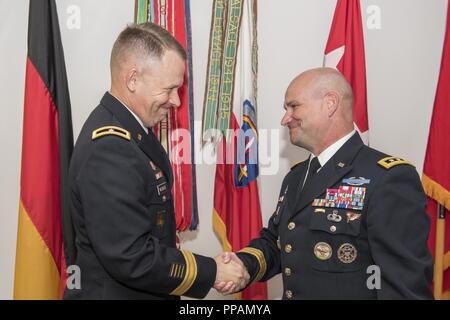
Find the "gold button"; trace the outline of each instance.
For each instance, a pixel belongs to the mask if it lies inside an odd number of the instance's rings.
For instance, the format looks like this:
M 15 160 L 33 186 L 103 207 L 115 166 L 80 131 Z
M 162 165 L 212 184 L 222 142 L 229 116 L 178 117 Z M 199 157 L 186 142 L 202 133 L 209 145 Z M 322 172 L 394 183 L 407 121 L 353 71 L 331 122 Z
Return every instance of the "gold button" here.
M 142 135 L 138 133 L 137 136 L 137 137 L 139 141 L 142 140 Z
M 162 199 L 164 203 L 167 199 L 165 195 L 163 195 L 162 198 Z
M 330 228 L 331 233 L 332 232 L 335 232 L 336 230 L 336 226 L 332 225 Z
M 286 276 L 290 276 L 292 273 L 290 268 L 286 267 L 284 271 L 284 272 Z
M 294 222 L 290 222 L 288 225 L 288 229 L 291 230 L 293 230 L 295 227 L 296 226 Z
M 288 243 L 285 247 L 285 251 L 286 253 L 290 253 L 292 250 L 292 246 L 289 244 Z
M 293 295 L 292 291 L 288 290 L 286 290 L 285 294 L 288 299 L 292 299 Z

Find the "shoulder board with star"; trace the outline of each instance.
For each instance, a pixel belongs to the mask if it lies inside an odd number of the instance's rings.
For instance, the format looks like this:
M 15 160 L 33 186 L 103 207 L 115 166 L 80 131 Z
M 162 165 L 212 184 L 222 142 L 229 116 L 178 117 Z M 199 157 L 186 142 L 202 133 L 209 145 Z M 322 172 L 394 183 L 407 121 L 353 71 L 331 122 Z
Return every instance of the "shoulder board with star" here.
M 377 164 L 379 165 L 387 170 L 399 165 L 409 165 L 414 167 L 414 165 L 410 162 L 405 160 L 398 157 L 387 157 L 378 161 Z
M 301 161 L 300 161 L 291 166 L 291 170 L 294 170 L 297 166 L 306 161 L 308 160 L 303 160 Z
M 93 131 L 92 134 L 92 140 L 95 140 L 104 136 L 113 135 L 118 136 L 125 139 L 129 141 L 131 140 L 131 136 L 130 132 L 122 128 L 115 126 L 104 126 Z

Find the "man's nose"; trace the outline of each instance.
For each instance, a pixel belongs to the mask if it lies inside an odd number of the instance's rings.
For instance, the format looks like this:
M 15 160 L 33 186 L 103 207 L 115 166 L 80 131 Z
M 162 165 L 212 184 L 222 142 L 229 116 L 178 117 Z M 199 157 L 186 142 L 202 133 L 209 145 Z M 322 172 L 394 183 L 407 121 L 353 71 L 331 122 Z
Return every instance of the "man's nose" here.
M 180 98 L 178 92 L 179 91 L 175 91 L 171 93 L 170 97 L 169 102 L 172 106 L 176 108 L 180 106 L 181 104 Z
M 287 111 L 286 111 L 284 115 L 281 120 L 281 125 L 283 126 L 287 126 L 291 120 L 291 116 L 289 115 Z

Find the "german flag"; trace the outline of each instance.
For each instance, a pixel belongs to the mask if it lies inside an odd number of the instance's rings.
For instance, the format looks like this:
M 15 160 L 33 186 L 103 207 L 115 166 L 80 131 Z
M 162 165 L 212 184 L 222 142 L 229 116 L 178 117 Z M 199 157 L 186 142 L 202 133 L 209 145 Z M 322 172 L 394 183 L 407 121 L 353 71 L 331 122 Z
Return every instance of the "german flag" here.
M 56 5 L 54 0 L 30 0 L 28 32 L 28 53 L 26 63 L 26 74 L 23 129 L 19 215 L 16 258 L 14 290 L 14 299 L 60 299 L 65 280 L 65 267 L 64 250 L 69 262 L 73 261 L 75 253 L 73 245 L 73 233 L 68 204 L 68 166 L 73 147 L 73 139 L 70 103 L 63 52 L 58 21 Z M 66 246 L 63 250 L 63 223 L 65 235 L 67 238 Z

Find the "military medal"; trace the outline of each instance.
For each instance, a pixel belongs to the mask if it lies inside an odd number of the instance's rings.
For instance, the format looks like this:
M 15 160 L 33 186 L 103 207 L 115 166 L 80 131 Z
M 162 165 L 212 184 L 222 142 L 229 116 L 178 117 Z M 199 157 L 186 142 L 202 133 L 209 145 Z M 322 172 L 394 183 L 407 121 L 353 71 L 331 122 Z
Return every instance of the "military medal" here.
M 343 263 L 348 264 L 354 262 L 357 256 L 357 249 L 352 244 L 348 243 L 343 243 L 339 248 L 337 254 L 339 260 Z
M 314 199 L 312 206 L 317 207 L 326 207 L 346 209 L 361 210 L 363 209 L 365 195 L 366 191 L 366 187 L 344 186 L 339 186 L 339 189 L 327 189 L 325 199 Z
M 314 253 L 317 258 L 321 260 L 327 260 L 331 258 L 332 254 L 332 249 L 330 245 L 328 243 L 324 242 L 320 242 L 316 244 L 314 248 Z

